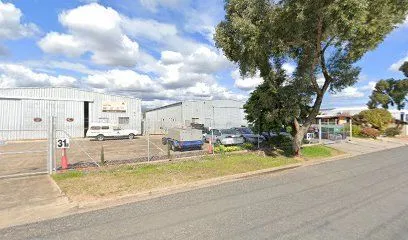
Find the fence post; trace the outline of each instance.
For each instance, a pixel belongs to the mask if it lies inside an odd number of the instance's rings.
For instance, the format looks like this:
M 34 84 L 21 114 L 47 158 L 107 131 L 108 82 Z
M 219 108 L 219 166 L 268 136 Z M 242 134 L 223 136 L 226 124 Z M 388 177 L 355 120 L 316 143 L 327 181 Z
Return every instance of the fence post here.
M 148 154 L 148 163 L 150 160 L 150 134 L 148 130 L 147 133 L 147 138 L 148 144 L 147 142 Z
M 55 118 L 54 116 L 50 116 L 49 120 L 47 137 L 48 139 L 48 150 L 47 169 L 49 174 L 52 174 L 55 170 L 55 165 L 56 167 L 55 160 Z
M 319 142 L 321 145 L 322 141 L 322 121 L 320 117 L 319 119 Z
M 349 132 L 350 135 L 350 141 L 351 141 L 353 137 L 352 130 L 353 126 L 352 123 L 352 119 L 351 117 L 349 122 L 350 128 L 349 126 L 350 130 L 349 128 L 350 134 Z

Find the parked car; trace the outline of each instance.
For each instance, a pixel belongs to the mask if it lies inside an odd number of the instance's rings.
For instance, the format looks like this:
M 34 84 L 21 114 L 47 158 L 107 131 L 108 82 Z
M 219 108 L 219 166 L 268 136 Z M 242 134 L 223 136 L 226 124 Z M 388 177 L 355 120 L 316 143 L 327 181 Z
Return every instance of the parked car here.
M 220 130 L 218 129 L 210 129 L 212 130 L 208 130 L 205 134 L 205 142 L 209 143 L 211 139 L 212 144 L 213 143 L 216 142 L 217 138 L 217 136 L 220 136 L 221 134 Z
M 121 127 L 113 125 L 101 123 L 93 123 L 95 124 L 90 124 L 90 126 L 86 134 L 87 139 L 88 138 L 93 138 L 99 141 L 103 141 L 106 139 L 114 139 L 127 138 L 131 140 L 135 138 L 135 136 L 139 134 L 140 133 L 136 130 L 128 129 L 122 129 Z
M 233 130 L 237 133 L 235 134 L 239 134 L 243 136 L 245 142 L 248 142 L 253 144 L 257 144 L 259 140 L 260 144 L 261 143 L 266 140 L 265 137 L 258 134 L 253 133 L 253 132 L 251 129 L 243 127 L 239 127 L 241 128 L 233 128 Z
M 245 143 L 244 138 L 241 134 L 237 134 L 237 132 L 233 129 L 223 129 L 219 130 L 219 135 L 217 135 L 215 142 L 215 143 L 223 145 L 237 145 Z

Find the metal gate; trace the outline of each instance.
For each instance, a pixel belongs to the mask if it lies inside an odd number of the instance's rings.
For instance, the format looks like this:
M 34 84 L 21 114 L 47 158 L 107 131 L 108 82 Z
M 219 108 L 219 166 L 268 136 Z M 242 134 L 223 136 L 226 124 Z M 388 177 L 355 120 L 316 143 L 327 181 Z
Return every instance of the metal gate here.
M 6 178 L 20 176 L 26 176 L 40 174 L 46 174 L 48 171 L 47 163 L 48 155 L 48 142 L 47 138 L 38 138 L 26 140 L 20 140 L 22 136 L 47 136 L 47 130 L 43 129 L 33 129 L 29 130 L 0 130 L 0 178 Z

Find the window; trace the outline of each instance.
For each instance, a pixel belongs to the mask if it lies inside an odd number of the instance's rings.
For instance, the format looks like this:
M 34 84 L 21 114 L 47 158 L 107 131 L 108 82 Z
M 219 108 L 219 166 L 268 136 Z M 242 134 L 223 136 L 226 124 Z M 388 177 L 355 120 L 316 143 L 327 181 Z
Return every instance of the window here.
M 122 125 L 126 125 L 129 124 L 130 120 L 129 122 L 129 117 L 119 117 L 118 122 L 118 123 Z
M 109 123 L 109 119 L 107 118 L 99 118 L 99 122 L 102 123 Z
M 99 130 L 102 128 L 99 126 L 93 126 L 89 129 L 94 130 Z
M 109 126 L 102 126 L 102 130 L 109 130 Z

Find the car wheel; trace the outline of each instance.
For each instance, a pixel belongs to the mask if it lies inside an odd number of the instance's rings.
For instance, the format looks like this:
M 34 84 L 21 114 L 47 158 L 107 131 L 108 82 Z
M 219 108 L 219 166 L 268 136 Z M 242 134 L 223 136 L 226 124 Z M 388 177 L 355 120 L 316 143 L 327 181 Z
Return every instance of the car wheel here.
M 219 139 L 217 140 L 216 141 L 216 145 L 222 145 L 222 143 Z
M 167 138 L 163 137 L 162 140 L 162 144 L 165 145 L 169 142 L 168 141 Z
M 101 135 L 101 134 L 97 136 L 97 140 L 100 141 L 104 141 L 104 135 Z
M 175 148 L 174 144 L 171 144 L 171 149 L 172 151 L 176 151 L 176 146 Z
M 134 134 L 129 134 L 129 137 L 128 135 L 129 140 L 133 140 L 135 136 Z

